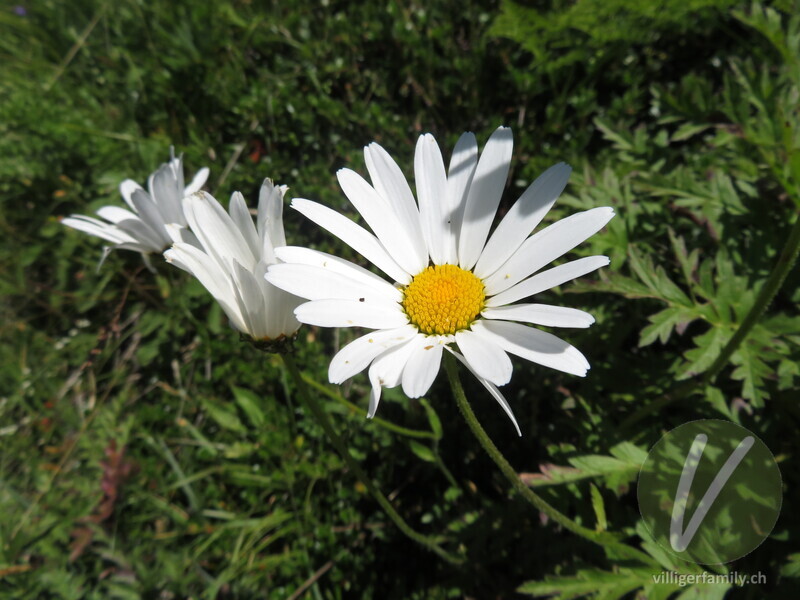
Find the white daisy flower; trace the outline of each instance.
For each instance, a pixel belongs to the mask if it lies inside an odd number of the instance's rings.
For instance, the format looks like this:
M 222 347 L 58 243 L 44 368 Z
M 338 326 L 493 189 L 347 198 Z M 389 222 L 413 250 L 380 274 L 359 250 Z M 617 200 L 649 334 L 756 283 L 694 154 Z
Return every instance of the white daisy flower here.
M 276 255 L 286 263 L 269 268 L 267 281 L 309 301 L 294 311 L 300 322 L 326 327 L 363 327 L 377 330 L 352 341 L 333 358 L 328 371 L 331 383 L 340 383 L 367 368 L 372 387 L 368 416 L 374 416 L 383 387 L 399 386 L 412 399 L 426 393 L 437 376 L 444 348 L 453 353 L 493 395 L 520 431 L 509 406 L 497 387 L 509 383 L 513 369 L 509 353 L 557 370 L 584 377 L 590 366 L 585 357 L 569 343 L 527 324 L 555 327 L 587 327 L 595 321 L 589 313 L 574 309 L 534 303 L 511 304 L 559 285 L 610 263 L 606 256 L 589 256 L 540 271 L 605 226 L 615 213 L 607 206 L 571 215 L 531 235 L 567 184 L 571 168 L 563 163 L 553 166 L 532 183 L 489 236 L 489 232 L 508 176 L 513 144 L 511 130 L 502 126 L 491 135 L 480 157 L 475 136 L 465 132 L 456 145 L 447 170 L 435 139 L 429 133 L 419 137 L 414 158 L 417 202 L 401 170 L 384 149 L 374 143 L 364 149 L 372 186 L 350 169 L 337 172 L 341 188 L 375 234 L 329 208 L 306 199 L 293 199 L 292 207 L 346 243 L 394 280 L 393 284 L 350 262 L 313 250 L 295 247 L 277 248 Z
M 235 328 L 255 341 L 273 345 L 273 350 L 284 340 L 292 337 L 300 325 L 293 313 L 301 300 L 268 283 L 264 277 L 268 266 L 278 262 L 273 248 L 286 245 L 282 218 L 283 200 L 287 186 L 275 186 L 267 178 L 260 189 L 256 226 L 241 193 L 235 192 L 231 198 L 228 214 L 210 194 L 200 191 L 183 199 L 183 209 L 191 231 L 196 235 L 200 246 L 178 241 L 164 255 L 167 261 L 195 276 L 219 303 Z
M 120 183 L 120 193 L 131 210 L 115 206 L 104 206 L 96 212 L 104 220 L 82 215 L 73 215 L 62 220 L 63 224 L 111 242 L 112 246 L 106 247 L 106 254 L 112 249 L 127 249 L 141 252 L 146 259 L 148 253 L 161 253 L 173 243 L 166 225 L 173 224 L 183 227 L 181 234 L 187 242 L 193 240 L 185 227 L 187 223 L 181 204 L 184 197 L 197 191 L 204 185 L 209 174 L 209 168 L 201 168 L 188 186 L 184 186 L 182 157 L 175 157 L 171 150 L 171 160 L 161 165 L 148 179 L 148 191 L 144 190 L 139 184 L 129 179 Z

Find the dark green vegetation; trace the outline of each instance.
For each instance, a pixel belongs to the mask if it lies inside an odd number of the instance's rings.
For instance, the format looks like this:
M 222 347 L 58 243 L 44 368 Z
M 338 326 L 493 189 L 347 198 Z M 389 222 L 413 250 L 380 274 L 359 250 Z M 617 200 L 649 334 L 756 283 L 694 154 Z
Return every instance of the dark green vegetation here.
M 286 598 L 312 582 L 306 598 L 521 598 L 523 592 L 618 598 L 644 587 L 647 598 L 666 598 L 679 587 L 653 584 L 651 574 L 666 569 L 695 574 L 699 567 L 671 559 L 642 537 L 633 484 L 645 452 L 666 430 L 700 417 L 734 420 L 761 436 L 781 464 L 786 506 L 772 535 L 758 550 L 727 569 L 766 575 L 767 584 L 728 591 L 732 598 L 796 597 L 800 564 L 798 501 L 798 346 L 800 339 L 798 272 L 770 278 L 773 268 L 795 260 L 784 252 L 800 207 L 800 21 L 796 2 L 749 6 L 721 0 L 501 2 L 209 2 L 41 0 L 0 11 L 0 290 L 0 598 Z M 296 360 L 327 391 L 326 406 L 354 455 L 410 523 L 468 558 L 464 567 L 451 567 L 408 540 L 389 522 L 299 406 L 280 362 L 241 344 L 205 291 L 181 272 L 160 263 L 157 276 L 144 269 L 136 253 L 115 252 L 96 273 L 102 242 L 60 226 L 58 217 L 121 202 L 116 185 L 127 176 L 142 182 L 175 144 L 190 171 L 211 166 L 209 189 L 223 201 L 240 189 L 251 203 L 264 176 L 291 186 L 290 194 L 348 210 L 333 173 L 345 164 L 363 172 L 362 146 L 377 139 L 410 174 L 416 136 L 430 130 L 448 150 L 463 130 L 475 130 L 481 144 L 499 123 L 513 126 L 517 148 L 503 209 L 547 166 L 564 159 L 575 167 L 571 185 L 548 221 L 584 208 L 611 204 L 618 214 L 606 230 L 579 248 L 575 255 L 608 254 L 613 262 L 605 271 L 543 300 L 590 310 L 599 321 L 589 330 L 562 331 L 592 362 L 583 381 L 516 359 L 514 379 L 504 390 L 524 430 L 521 440 L 488 394 L 466 374 L 462 377 L 478 417 L 509 460 L 554 505 L 586 526 L 618 532 L 656 558 L 656 567 L 622 559 L 547 522 L 517 497 L 471 436 L 456 409 L 442 372 L 426 400 L 410 401 L 397 391 L 387 393 L 375 421 L 364 420 L 368 380 L 361 375 L 340 389 L 327 385 L 327 362 L 354 333 L 302 328 Z M 286 214 L 288 240 L 353 257 L 290 210 Z M 720 598 L 725 586 L 694 586 L 691 598 Z M 783 284 L 762 316 L 766 292 Z

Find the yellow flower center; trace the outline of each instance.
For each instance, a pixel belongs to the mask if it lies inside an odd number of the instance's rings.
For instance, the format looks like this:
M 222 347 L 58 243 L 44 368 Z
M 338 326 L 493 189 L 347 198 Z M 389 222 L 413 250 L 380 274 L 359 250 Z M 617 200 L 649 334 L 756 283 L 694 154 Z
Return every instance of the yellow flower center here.
M 415 276 L 409 285 L 405 288 L 402 305 L 412 324 L 416 325 L 423 334 L 452 334 L 469 326 L 483 309 L 485 301 L 484 283 L 471 272 L 454 265 L 446 264 L 430 266 Z

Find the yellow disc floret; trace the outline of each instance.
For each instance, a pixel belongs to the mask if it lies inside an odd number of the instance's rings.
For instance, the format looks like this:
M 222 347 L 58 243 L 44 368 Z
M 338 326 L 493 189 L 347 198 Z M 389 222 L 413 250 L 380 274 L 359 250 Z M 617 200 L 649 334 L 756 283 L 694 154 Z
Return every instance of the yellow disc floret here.
M 454 265 L 446 264 L 430 266 L 415 276 L 410 284 L 405 288 L 402 305 L 412 324 L 416 325 L 423 334 L 452 334 L 469 326 L 483 309 L 485 301 L 484 283 L 471 272 Z

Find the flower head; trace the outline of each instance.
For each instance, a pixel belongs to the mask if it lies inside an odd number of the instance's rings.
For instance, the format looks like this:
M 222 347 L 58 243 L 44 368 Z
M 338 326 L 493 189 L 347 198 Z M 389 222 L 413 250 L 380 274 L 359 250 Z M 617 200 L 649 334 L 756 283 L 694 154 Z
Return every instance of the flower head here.
M 261 188 L 255 225 L 242 195 L 238 191 L 232 195 L 228 214 L 210 194 L 200 191 L 183 199 L 183 207 L 190 229 L 196 236 L 200 247 L 179 240 L 163 254 L 168 262 L 194 275 L 219 303 L 235 328 L 255 341 L 277 343 L 294 335 L 300 325 L 293 313 L 300 300 L 268 283 L 264 277 L 268 266 L 278 262 L 273 248 L 286 244 L 282 218 L 283 202 L 286 186 L 275 186 L 267 178 Z
M 145 255 L 152 252 L 161 253 L 173 243 L 167 225 L 173 224 L 183 227 L 187 224 L 181 204 L 183 197 L 197 191 L 204 185 L 209 173 L 208 168 L 201 168 L 188 186 L 184 186 L 182 159 L 173 155 L 169 162 L 161 165 L 148 179 L 148 190 L 144 190 L 139 184 L 129 179 L 120 183 L 120 192 L 130 210 L 115 206 L 104 206 L 96 212 L 103 220 L 81 215 L 73 215 L 62 220 L 63 224 L 111 242 L 109 249 L 127 249 L 137 251 Z M 182 235 L 188 235 L 188 230 L 182 229 Z
M 367 368 L 372 386 L 368 416 L 374 416 L 383 387 L 401 386 L 409 398 L 426 394 L 438 373 L 443 350 L 451 351 L 489 390 L 517 426 L 510 408 L 497 387 L 509 382 L 513 371 L 509 353 L 558 370 L 584 377 L 590 364 L 571 344 L 528 324 L 556 327 L 589 327 L 595 319 L 581 310 L 542 304 L 512 304 L 609 264 L 604 255 L 583 258 L 541 271 L 546 266 L 601 229 L 614 215 L 612 208 L 602 207 L 574 214 L 531 235 L 564 189 L 572 169 L 564 163 L 556 164 L 534 181 L 489 235 L 509 170 L 512 153 L 511 129 L 500 127 L 493 133 L 480 156 L 474 135 L 466 132 L 457 142 L 447 169 L 438 146 L 430 133 L 419 137 L 414 160 L 417 201 L 396 162 L 375 142 L 364 149 L 372 186 L 350 169 L 339 170 L 338 177 L 342 189 L 374 234 L 325 206 L 305 199 L 294 199 L 291 206 L 353 248 L 392 279 L 393 284 L 360 267 L 324 253 L 296 247 L 277 248 L 276 255 L 285 262 L 270 268 L 266 278 L 273 284 L 309 300 L 294 312 L 301 322 L 327 327 L 364 327 L 377 330 L 353 341 L 332 358 L 328 379 L 337 384 Z

